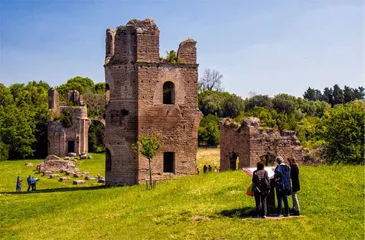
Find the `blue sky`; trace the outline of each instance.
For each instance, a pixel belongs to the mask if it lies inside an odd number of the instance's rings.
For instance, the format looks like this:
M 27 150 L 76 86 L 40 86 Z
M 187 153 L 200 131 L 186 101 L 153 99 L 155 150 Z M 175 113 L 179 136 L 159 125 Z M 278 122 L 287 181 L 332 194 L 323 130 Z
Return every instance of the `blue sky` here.
M 162 56 L 166 50 L 177 49 L 179 43 L 189 37 L 197 40 L 199 70 L 201 74 L 206 67 L 216 69 L 224 75 L 223 82 L 225 90 L 247 98 L 251 92 L 273 96 L 279 93 L 286 93 L 300 97 L 308 87 L 320 89 L 336 84 L 354 87 L 364 85 L 365 72 L 365 3 L 361 0 L 354 1 L 320 0 L 237 0 L 215 1 L 201 0 L 191 1 L 175 0 L 115 1 L 111 0 L 87 1 L 68 0 L 50 1 L 26 1 L 0 0 L 0 81 L 8 86 L 16 82 L 27 82 L 33 80 L 43 80 L 54 86 L 60 85 L 70 78 L 76 76 L 88 76 L 96 82 L 104 82 L 105 32 L 106 28 L 113 28 L 126 23 L 133 18 L 141 19 L 150 18 L 154 19 L 160 30 L 160 51 Z

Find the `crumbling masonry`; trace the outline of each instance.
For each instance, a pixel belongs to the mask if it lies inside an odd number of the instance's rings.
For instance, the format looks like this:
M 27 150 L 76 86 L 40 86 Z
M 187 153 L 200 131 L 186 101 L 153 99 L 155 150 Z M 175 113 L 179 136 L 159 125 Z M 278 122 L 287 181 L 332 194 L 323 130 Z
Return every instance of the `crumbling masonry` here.
M 261 160 L 267 165 L 272 165 L 276 156 L 280 155 L 285 159 L 292 157 L 298 161 L 303 160 L 304 152 L 300 143 L 294 131 L 276 131 L 269 129 L 260 128 L 259 125 L 260 120 L 257 118 L 248 118 L 243 121 L 242 125 L 238 125 L 230 119 L 224 119 L 220 124 L 220 166 L 221 170 L 234 170 L 238 168 L 240 169 L 244 167 L 256 167 L 257 162 Z
M 48 123 L 48 155 L 56 155 L 62 157 L 67 156 L 68 153 L 73 152 L 77 154 L 84 153 L 88 153 L 88 130 L 91 122 L 87 115 L 87 107 L 83 105 L 79 92 L 75 90 L 71 90 L 68 92 L 67 101 L 73 106 L 67 106 L 66 103 L 59 102 L 59 94 L 55 88 L 50 88 L 48 91 L 48 100 L 50 117 Z M 72 120 L 72 125 L 69 127 L 64 127 L 60 120 L 56 120 L 67 110 L 71 112 Z
M 198 86 L 198 64 L 196 64 L 196 41 L 189 39 L 181 42 L 178 49 L 176 62 L 169 62 L 159 58 L 159 30 L 153 21 L 148 19 L 139 21 L 133 19 L 126 24 L 113 29 L 106 29 L 106 40 L 105 79 L 107 85 L 106 126 L 105 132 L 106 154 L 106 185 L 131 185 L 144 182 L 148 177 L 148 163 L 147 159 L 133 151 L 132 146 L 137 140 L 138 136 L 159 135 L 164 145 L 156 154 L 152 162 L 153 179 L 158 180 L 173 178 L 180 175 L 187 175 L 196 173 L 196 158 L 198 142 L 198 128 L 202 115 L 198 108 L 197 90 Z

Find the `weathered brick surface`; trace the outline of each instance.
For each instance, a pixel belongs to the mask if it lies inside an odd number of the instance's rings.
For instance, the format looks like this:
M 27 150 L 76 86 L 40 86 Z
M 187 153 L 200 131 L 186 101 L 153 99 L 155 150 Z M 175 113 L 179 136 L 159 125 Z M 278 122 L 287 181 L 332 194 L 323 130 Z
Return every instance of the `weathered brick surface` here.
M 106 35 L 106 50 L 105 73 L 108 92 L 108 101 L 106 111 L 106 125 L 105 140 L 107 149 L 106 185 L 131 185 L 144 182 L 148 175 L 148 162 L 143 156 L 139 156 L 132 149 L 132 144 L 136 142 L 138 135 L 160 135 L 164 146 L 155 155 L 152 165 L 154 179 L 159 180 L 173 178 L 180 175 L 192 174 L 196 171 L 197 134 L 199 123 L 202 116 L 198 108 L 197 94 L 198 78 L 198 66 L 196 62 L 196 42 L 190 39 L 181 43 L 178 52 L 187 61 L 174 64 L 159 61 L 159 30 L 152 20 L 147 20 L 142 21 L 132 20 L 125 25 L 121 26 L 114 30 L 108 29 Z M 163 104 L 163 86 L 166 81 L 173 82 L 175 90 L 173 94 L 175 99 L 174 104 Z M 163 173 L 163 152 L 175 152 L 174 173 Z
M 220 166 L 221 170 L 231 170 L 231 160 L 234 160 L 237 156 L 239 159 L 238 168 L 247 167 L 256 167 L 257 162 L 264 159 L 266 154 L 269 154 L 273 156 L 281 156 L 285 159 L 292 157 L 299 161 L 303 161 L 304 152 L 300 142 L 293 131 L 276 131 L 269 129 L 264 129 L 259 127 L 259 119 L 255 118 L 248 118 L 239 126 L 228 119 L 223 120 L 220 125 Z
M 77 154 L 84 152 L 84 153 L 88 153 L 88 133 L 89 127 L 91 122 L 87 115 L 87 106 L 71 106 L 72 118 L 72 126 L 68 128 L 63 127 L 62 123 L 59 120 L 54 122 L 52 118 L 49 122 L 47 126 L 48 134 L 48 155 L 56 155 L 62 157 L 67 156 L 69 152 L 71 152 L 68 148 L 68 141 L 74 141 L 74 152 Z M 54 88 L 50 88 L 48 92 L 49 106 L 49 110 L 55 113 L 56 116 L 61 116 L 59 115 L 69 107 L 67 106 L 61 105 L 58 100 L 58 93 Z M 80 94 L 75 90 L 68 92 L 69 100 L 72 100 L 75 104 L 79 105 L 81 100 Z

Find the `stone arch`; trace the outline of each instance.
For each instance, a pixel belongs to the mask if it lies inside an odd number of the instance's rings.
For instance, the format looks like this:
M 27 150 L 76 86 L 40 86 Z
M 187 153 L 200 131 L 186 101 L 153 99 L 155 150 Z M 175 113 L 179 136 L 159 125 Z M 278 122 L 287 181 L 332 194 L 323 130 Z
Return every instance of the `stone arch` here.
M 163 94 L 163 104 L 175 104 L 175 87 L 174 83 L 170 81 L 166 81 L 163 85 L 163 90 L 162 88 Z

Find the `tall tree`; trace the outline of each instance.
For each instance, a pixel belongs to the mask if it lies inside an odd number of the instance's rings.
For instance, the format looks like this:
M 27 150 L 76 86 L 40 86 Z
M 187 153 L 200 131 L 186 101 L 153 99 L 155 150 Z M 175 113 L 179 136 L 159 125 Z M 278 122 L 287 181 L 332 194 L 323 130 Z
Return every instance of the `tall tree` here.
M 343 91 L 339 86 L 338 84 L 335 84 L 333 88 L 333 105 L 339 104 L 343 104 L 344 102 L 344 96 Z
M 208 90 L 213 90 L 221 92 L 224 90 L 222 84 L 221 79 L 222 81 L 223 76 L 218 70 L 206 68 L 203 74 L 203 75 L 200 80 L 200 89 L 202 92 Z

